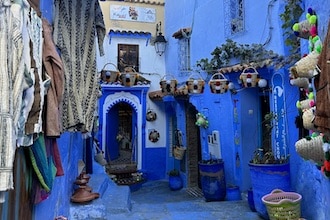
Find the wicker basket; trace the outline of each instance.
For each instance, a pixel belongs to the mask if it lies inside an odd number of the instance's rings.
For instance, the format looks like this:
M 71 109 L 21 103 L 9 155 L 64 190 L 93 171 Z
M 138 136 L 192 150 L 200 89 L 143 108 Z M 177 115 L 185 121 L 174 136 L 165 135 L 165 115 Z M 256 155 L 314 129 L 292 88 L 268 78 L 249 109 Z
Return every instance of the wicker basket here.
M 315 137 L 311 137 L 310 139 L 304 138 L 298 140 L 295 144 L 296 151 L 300 156 L 306 160 L 311 160 L 320 165 L 324 163 L 325 158 L 323 148 L 323 137 L 320 135 Z
M 119 69 L 118 71 L 117 66 L 112 63 L 106 63 L 102 69 L 100 75 L 101 81 L 105 83 L 113 83 L 118 81 L 120 74 Z M 115 69 L 116 70 L 109 70 L 105 69 L 108 65 L 112 65 Z
M 263 203 L 266 205 L 267 210 L 270 220 L 296 220 L 300 218 L 301 214 L 300 202 L 302 197 L 300 194 L 292 192 L 285 192 L 279 189 L 274 189 L 271 193 L 264 196 L 262 198 Z
M 134 68 L 131 68 L 127 69 L 127 71 L 121 73 L 120 76 L 120 80 L 122 85 L 125 86 L 133 86 L 137 84 L 138 74 L 139 73 L 136 73 Z
M 173 150 L 173 154 L 174 158 L 178 160 L 182 160 L 185 153 L 186 149 L 185 147 L 175 146 L 174 146 Z
M 174 93 L 177 89 L 177 80 L 173 77 L 175 76 L 171 75 L 167 74 L 169 75 L 165 75 L 161 78 L 160 85 L 162 92 L 165 95 L 173 95 Z
M 204 88 L 205 82 L 201 76 L 197 73 L 194 73 L 190 75 L 188 81 L 187 79 L 186 84 L 188 88 L 188 92 L 191 93 L 195 94 L 199 94 L 204 92 Z
M 219 94 L 226 93 L 228 90 L 228 86 L 229 82 L 224 75 L 220 73 L 217 73 L 213 75 L 209 82 L 209 85 L 212 93 L 221 93 Z
M 253 67 L 248 67 L 244 69 L 240 76 L 241 81 L 242 80 L 244 87 L 256 87 L 258 84 L 258 78 L 259 74 L 255 68 Z

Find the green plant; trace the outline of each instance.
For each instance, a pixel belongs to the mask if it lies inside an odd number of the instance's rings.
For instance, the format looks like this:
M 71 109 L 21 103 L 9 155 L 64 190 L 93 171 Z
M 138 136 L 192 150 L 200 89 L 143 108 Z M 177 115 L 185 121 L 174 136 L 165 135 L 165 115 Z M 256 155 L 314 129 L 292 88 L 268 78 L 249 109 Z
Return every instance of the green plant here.
M 206 160 L 202 160 L 201 163 L 202 164 L 208 164 L 208 165 L 221 163 L 222 161 L 222 159 L 212 159 L 212 155 L 210 155 L 211 159 Z
M 180 176 L 180 172 L 176 169 L 174 169 L 168 172 L 169 177 L 170 176 Z
M 271 60 L 273 65 L 277 67 L 281 67 L 285 64 L 283 62 L 284 58 L 271 50 L 266 50 L 262 44 L 239 44 L 231 39 L 227 39 L 226 42 L 219 47 L 216 47 L 211 53 L 212 57 L 210 60 L 207 58 L 203 58 L 196 62 L 197 66 L 201 68 L 208 73 L 212 74 L 222 67 L 227 66 L 232 58 L 237 59 L 241 64 L 246 63 L 254 62 L 255 63 L 259 63 L 263 62 L 267 60 Z
M 275 158 L 272 148 L 272 139 L 271 141 L 272 134 L 272 130 L 277 119 L 277 115 L 272 112 L 268 112 L 270 113 L 265 114 L 264 119 L 261 124 L 262 130 L 262 143 L 261 147 L 257 148 L 254 153 L 250 163 L 259 164 L 280 164 L 285 163 L 288 161 L 288 157 L 279 159 Z
M 286 4 L 283 13 L 280 14 L 280 17 L 283 23 L 282 24 L 282 28 L 284 32 L 285 43 L 289 48 L 289 53 L 287 57 L 286 55 L 286 59 L 288 64 L 292 64 L 294 63 L 301 58 L 300 47 L 300 39 L 294 35 L 293 30 L 292 32 L 292 27 L 300 18 L 303 12 L 303 10 L 301 6 L 302 0 L 286 0 Z

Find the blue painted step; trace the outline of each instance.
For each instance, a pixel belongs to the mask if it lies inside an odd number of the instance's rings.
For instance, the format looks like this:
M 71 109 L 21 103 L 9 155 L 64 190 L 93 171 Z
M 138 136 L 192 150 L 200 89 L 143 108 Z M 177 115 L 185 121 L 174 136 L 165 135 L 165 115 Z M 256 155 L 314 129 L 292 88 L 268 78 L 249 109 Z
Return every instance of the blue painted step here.
M 100 197 L 88 203 L 84 204 L 74 203 L 70 203 L 70 215 L 69 219 L 76 220 L 91 220 L 95 219 L 102 220 L 102 219 L 106 220 L 109 213 L 113 214 L 130 212 L 132 206 L 130 196 L 130 190 L 128 186 L 119 186 L 111 180 L 105 172 L 103 167 L 97 164 L 93 164 L 94 168 L 94 173 L 90 175 L 91 177 L 88 184 L 93 190 L 92 192 L 100 193 Z

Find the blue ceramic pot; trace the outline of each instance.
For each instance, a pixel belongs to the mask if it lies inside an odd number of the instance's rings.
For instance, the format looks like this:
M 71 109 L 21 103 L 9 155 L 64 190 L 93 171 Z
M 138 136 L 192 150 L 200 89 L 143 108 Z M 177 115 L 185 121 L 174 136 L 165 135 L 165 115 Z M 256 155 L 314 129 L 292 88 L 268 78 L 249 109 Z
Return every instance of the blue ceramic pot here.
M 174 191 L 177 190 L 181 189 L 183 186 L 183 182 L 180 176 L 169 176 L 169 188 Z

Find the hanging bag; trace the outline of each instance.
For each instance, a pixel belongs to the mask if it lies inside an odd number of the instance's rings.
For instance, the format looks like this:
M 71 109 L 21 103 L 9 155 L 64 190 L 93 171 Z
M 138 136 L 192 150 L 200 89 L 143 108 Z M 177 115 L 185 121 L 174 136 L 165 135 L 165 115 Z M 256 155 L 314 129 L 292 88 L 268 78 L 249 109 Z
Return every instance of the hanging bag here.
M 160 85 L 162 92 L 165 95 L 173 95 L 174 93 L 177 89 L 177 81 L 173 75 L 169 74 L 165 75 L 161 78 Z
M 112 63 L 106 63 L 102 69 L 101 71 L 100 78 L 101 76 L 101 81 L 105 83 L 113 83 L 118 81 L 120 74 L 119 69 L 118 71 L 117 66 Z M 105 68 L 109 65 L 114 66 L 115 70 L 109 70 Z
M 229 87 L 229 80 L 221 73 L 217 73 L 215 74 L 214 74 L 209 82 L 209 85 L 212 93 L 215 93 L 222 94 L 227 92 Z
M 205 82 L 201 76 L 200 74 L 195 72 L 191 74 L 186 82 L 187 88 L 188 86 L 188 91 L 189 93 L 198 94 L 203 93 L 204 89 Z
M 244 87 L 256 87 L 258 83 L 258 78 L 259 74 L 255 68 L 253 67 L 248 67 L 244 69 L 240 76 L 241 81 L 242 80 Z

